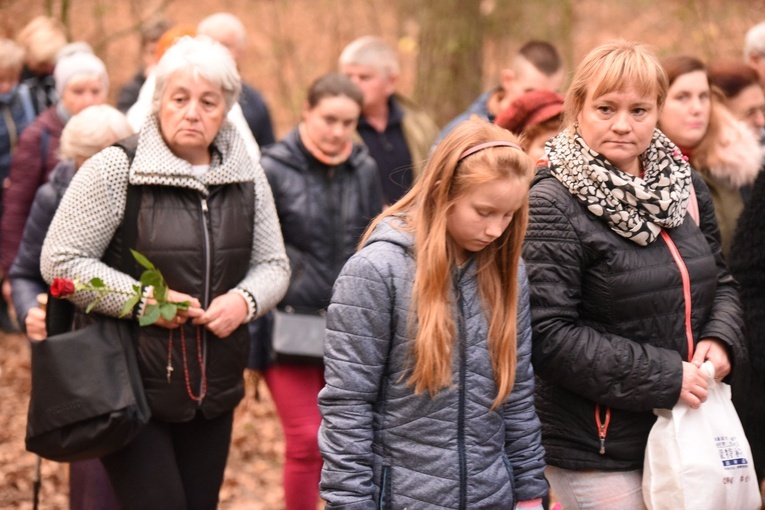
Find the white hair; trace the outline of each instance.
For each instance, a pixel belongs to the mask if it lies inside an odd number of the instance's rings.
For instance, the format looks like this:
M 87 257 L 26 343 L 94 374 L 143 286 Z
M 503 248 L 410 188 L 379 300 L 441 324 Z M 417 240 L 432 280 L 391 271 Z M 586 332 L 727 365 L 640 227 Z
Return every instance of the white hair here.
M 744 52 L 744 59 L 748 60 L 751 54 L 755 53 L 765 55 L 765 22 L 761 22 L 748 30 L 745 37 Z
M 246 41 L 246 30 L 240 19 L 229 13 L 221 12 L 209 16 L 203 19 L 197 26 L 197 33 L 200 35 L 205 35 L 214 39 L 222 33 L 234 33 L 236 36 L 240 45 L 244 45 Z
M 199 36 L 195 37 L 185 36 L 176 41 L 164 54 L 155 68 L 156 83 L 152 103 L 152 112 L 157 113 L 160 108 L 160 102 L 170 75 L 182 70 L 191 70 L 195 77 L 203 79 L 222 88 L 227 113 L 238 100 L 241 89 L 241 81 L 236 64 L 230 53 L 225 47 L 206 36 Z
M 66 124 L 61 135 L 59 152 L 62 160 L 74 161 L 87 159 L 106 147 L 135 133 L 123 113 L 108 105 L 94 105 L 86 108 L 71 118 Z
M 365 36 L 355 40 L 346 46 L 339 58 L 339 65 L 357 65 L 374 68 L 386 77 L 394 76 L 398 76 L 400 69 L 397 55 L 393 48 L 380 38 L 373 36 Z

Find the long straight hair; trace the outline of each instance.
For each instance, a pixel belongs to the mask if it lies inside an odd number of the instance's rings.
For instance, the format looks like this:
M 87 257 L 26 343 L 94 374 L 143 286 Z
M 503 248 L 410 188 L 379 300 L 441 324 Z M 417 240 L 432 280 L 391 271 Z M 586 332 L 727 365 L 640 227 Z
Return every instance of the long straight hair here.
M 441 141 L 429 159 L 422 174 L 408 193 L 374 220 L 361 241 L 362 246 L 382 219 L 393 216 L 402 220 L 392 223 L 403 230 L 413 231 L 416 274 L 413 285 L 409 325 L 410 333 L 414 338 L 412 354 L 412 372 L 408 382 L 419 393 L 427 390 L 432 396 L 453 383 L 452 360 L 457 336 L 451 278 L 457 263 L 458 248 L 446 229 L 448 216 L 456 200 L 480 184 L 507 178 L 515 178 L 519 187 L 523 188 L 526 198 L 501 236 L 475 255 L 479 294 L 489 328 L 488 346 L 498 393 L 491 408 L 496 408 L 509 396 L 514 384 L 516 371 L 518 270 L 522 244 L 528 221 L 528 191 L 533 174 L 533 162 L 526 153 L 512 147 L 490 147 L 460 160 L 460 155 L 466 150 L 488 141 L 503 140 L 518 143 L 517 138 L 507 130 L 476 118 L 461 123 Z

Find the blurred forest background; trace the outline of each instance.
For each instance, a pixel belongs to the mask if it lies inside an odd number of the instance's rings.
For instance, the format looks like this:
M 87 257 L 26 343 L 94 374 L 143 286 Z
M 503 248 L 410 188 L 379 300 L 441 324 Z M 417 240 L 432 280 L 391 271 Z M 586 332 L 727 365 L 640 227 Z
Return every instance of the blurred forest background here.
M 272 111 L 277 137 L 283 136 L 297 122 L 306 87 L 314 78 L 336 68 L 337 57 L 344 46 L 356 37 L 374 33 L 397 47 L 403 67 L 399 90 L 421 103 L 440 126 L 462 110 L 481 92 L 495 85 L 499 71 L 518 47 L 530 38 L 549 40 L 559 48 L 571 70 L 585 53 L 600 42 L 617 37 L 639 40 L 652 44 L 660 55 L 683 52 L 711 61 L 726 58 L 740 59 L 745 31 L 754 24 L 765 19 L 765 0 L 419 0 L 0 0 L 0 35 L 10 37 L 35 15 L 48 14 L 63 20 L 73 40 L 86 40 L 107 65 L 112 84 L 110 97 L 113 105 L 119 87 L 129 80 L 139 65 L 139 29 L 144 22 L 160 15 L 177 24 L 195 26 L 204 16 L 224 10 L 240 17 L 249 31 L 248 49 L 241 68 L 243 79 L 262 91 Z

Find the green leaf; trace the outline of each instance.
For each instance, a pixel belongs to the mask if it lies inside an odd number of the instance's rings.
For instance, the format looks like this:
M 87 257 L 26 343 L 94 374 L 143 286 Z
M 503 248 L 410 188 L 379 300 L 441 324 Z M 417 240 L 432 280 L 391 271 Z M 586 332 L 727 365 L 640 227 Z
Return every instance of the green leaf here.
M 119 316 L 121 318 L 127 316 L 131 314 L 135 306 L 139 301 L 141 297 L 139 293 L 135 295 L 130 297 L 125 303 L 121 312 Z
M 91 287 L 92 286 L 96 288 L 104 288 L 105 286 L 104 282 L 100 279 L 100 278 L 96 277 L 90 280 Z
M 174 303 L 178 310 L 188 310 L 190 306 L 190 302 L 188 301 L 185 301 L 181 302 L 176 302 Z
M 87 306 L 85 311 L 87 315 L 88 314 L 91 312 L 98 303 L 100 300 L 100 298 L 97 298 Z
M 131 252 L 136 261 L 143 267 L 147 269 L 156 269 L 154 265 L 143 255 L 139 252 L 133 249 L 130 249 Z
M 175 316 L 177 312 L 177 306 L 171 303 L 165 302 L 159 306 L 161 316 L 167 321 L 171 321 Z
M 149 325 L 156 323 L 160 316 L 160 311 L 159 307 L 155 304 L 151 304 L 146 306 L 145 314 L 139 318 L 139 322 L 140 326 L 144 326 Z

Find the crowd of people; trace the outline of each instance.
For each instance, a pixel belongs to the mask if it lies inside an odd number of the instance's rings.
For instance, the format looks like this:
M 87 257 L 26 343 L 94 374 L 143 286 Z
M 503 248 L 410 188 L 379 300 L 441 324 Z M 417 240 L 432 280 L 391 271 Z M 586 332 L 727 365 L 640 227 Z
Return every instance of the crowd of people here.
M 642 43 L 618 40 L 591 49 L 569 76 L 556 46 L 536 39 L 521 45 L 493 87 L 440 130 L 425 110 L 396 90 L 400 71 L 396 50 L 379 36 L 351 40 L 338 57 L 337 68 L 309 84 L 298 125 L 282 138 L 276 137 L 265 97 L 238 75 L 248 36 L 240 18 L 219 12 L 190 27 L 159 20 L 145 25 L 141 35 L 141 68 L 119 92 L 116 108 L 107 105 L 110 83 L 105 65 L 85 42 L 68 42 L 64 27 L 53 18 L 36 17 L 11 40 L 0 38 L 0 267 L 3 276 L 0 327 L 45 341 L 47 287 L 56 277 L 84 281 L 98 278 L 114 292 L 94 301 L 94 293 L 77 291 L 70 299 L 83 311 L 76 322 L 124 316 L 125 296 L 137 285 L 142 296 L 124 320 L 136 321 L 156 299 L 189 304 L 134 331 L 141 375 L 152 418 L 135 439 L 115 453 L 70 465 L 70 499 L 73 510 L 128 508 L 215 509 L 230 447 L 234 410 L 244 395 L 243 373 L 247 368 L 262 376 L 274 401 L 285 436 L 284 497 L 286 510 L 311 510 L 323 499 L 328 509 L 416 508 L 643 509 L 642 467 L 655 409 L 704 406 L 708 389 L 701 363 L 712 362 L 717 379 L 729 383 L 754 456 L 759 482 L 765 475 L 765 398 L 765 220 L 765 22 L 747 33 L 743 59 L 705 62 L 692 55 L 659 55 Z M 140 265 L 126 262 L 129 248 L 142 253 L 160 269 L 169 289 L 164 297 L 139 283 Z

